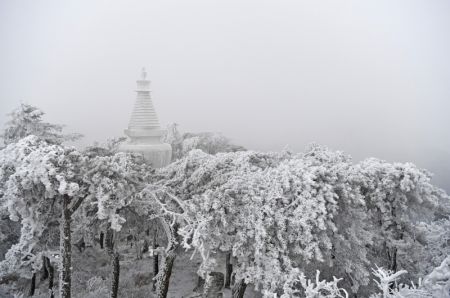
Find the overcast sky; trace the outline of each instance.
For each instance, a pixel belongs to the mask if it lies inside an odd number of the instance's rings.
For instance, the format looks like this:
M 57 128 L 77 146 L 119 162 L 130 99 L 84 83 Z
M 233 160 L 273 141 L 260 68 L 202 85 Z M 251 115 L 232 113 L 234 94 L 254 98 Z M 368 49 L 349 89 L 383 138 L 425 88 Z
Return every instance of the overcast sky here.
M 352 154 L 356 160 L 372 156 L 393 161 L 411 161 L 436 173 L 436 183 L 450 189 L 450 0 L 363 1 L 299 1 L 211 1 L 41 1 L 1 0 L 0 8 L 0 123 L 6 122 L 6 114 L 22 101 L 40 107 L 47 113 L 46 121 L 68 124 L 68 131 L 84 133 L 86 144 L 124 134 L 135 99 L 134 89 L 141 67 L 146 66 L 152 83 L 153 99 L 162 124 L 177 122 L 184 131 L 218 131 L 250 149 L 263 150 L 280 150 L 287 145 L 294 151 L 301 151 L 309 142 L 316 142 Z

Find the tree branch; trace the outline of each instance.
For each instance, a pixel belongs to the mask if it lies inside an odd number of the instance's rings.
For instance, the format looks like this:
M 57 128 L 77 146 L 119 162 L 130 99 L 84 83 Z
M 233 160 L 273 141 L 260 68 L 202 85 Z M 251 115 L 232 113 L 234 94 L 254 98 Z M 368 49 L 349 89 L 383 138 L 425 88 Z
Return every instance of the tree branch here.
M 166 252 L 175 249 L 178 243 L 176 239 L 176 233 L 174 229 L 163 217 L 159 217 L 159 220 L 163 228 L 167 238 L 167 245 Z
M 85 197 L 79 197 L 72 205 L 69 209 L 70 215 L 74 215 L 73 214 L 80 206 L 83 201 L 84 201 Z

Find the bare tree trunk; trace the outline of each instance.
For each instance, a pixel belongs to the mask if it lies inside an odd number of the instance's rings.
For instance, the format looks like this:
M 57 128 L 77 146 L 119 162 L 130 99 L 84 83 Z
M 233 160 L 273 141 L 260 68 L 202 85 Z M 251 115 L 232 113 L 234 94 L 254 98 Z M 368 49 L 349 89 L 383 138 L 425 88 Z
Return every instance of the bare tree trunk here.
M 119 253 L 115 251 L 112 262 L 113 271 L 112 269 L 111 286 L 111 298 L 117 298 L 118 296 L 119 283 L 120 269 L 120 262 Z
M 155 292 L 157 298 L 166 298 L 167 296 L 173 265 L 176 257 L 176 250 L 178 246 L 178 243 L 176 239 L 176 226 L 175 228 L 169 225 L 164 218 L 160 218 L 160 222 L 163 227 L 167 237 L 168 243 L 158 276 L 156 277 L 157 281 L 156 288 L 156 294 Z
M 119 283 L 120 271 L 120 256 L 118 252 L 114 250 L 114 232 L 109 225 L 106 232 L 105 239 L 105 245 L 107 253 L 110 257 L 111 267 L 111 298 L 117 298 L 118 296 Z
M 142 254 L 144 254 L 149 252 L 149 241 L 146 239 L 145 238 L 143 243 L 142 250 Z
M 79 252 L 81 253 L 85 250 L 86 246 L 86 244 L 84 240 L 84 238 L 83 236 L 80 240 L 74 243 L 74 246 L 78 248 Z
M 135 241 L 135 246 L 136 256 L 136 260 L 141 260 L 143 256 L 142 247 L 139 241 Z
M 243 298 L 245 293 L 246 287 L 247 286 L 244 280 L 242 279 L 240 280 L 234 284 L 232 291 L 232 298 Z
M 231 253 L 227 253 L 226 256 L 226 268 L 225 279 L 225 283 L 224 287 L 226 288 L 230 288 L 231 282 L 232 269 L 233 267 L 231 263 Z
M 71 198 L 67 195 L 63 195 L 61 198 L 62 202 L 62 215 L 60 227 L 61 228 L 60 237 L 60 255 L 61 259 L 60 272 L 59 284 L 60 292 L 60 298 L 71 298 L 71 273 L 72 269 L 71 258 L 71 219 L 74 212 L 79 208 L 83 201 L 85 197 L 80 197 L 75 199 L 70 207 Z
M 36 284 L 36 273 L 33 273 L 32 276 L 31 280 L 29 293 L 28 296 L 34 296 L 35 292 Z
M 153 275 L 155 278 L 158 274 L 159 272 L 159 257 L 157 253 L 153 258 Z M 154 279 L 152 287 L 152 290 L 155 291 L 156 289 L 156 279 Z
M 108 227 L 106 232 L 105 241 L 105 245 L 107 252 L 110 256 L 112 256 L 114 252 L 114 243 L 113 230 L 109 227 Z
M 197 283 L 196 287 L 192 290 L 195 292 L 199 293 L 203 292 L 205 281 L 205 279 L 200 276 L 198 276 Z
M 397 248 L 392 248 L 386 247 L 387 251 L 388 261 L 389 259 L 389 264 L 388 269 L 393 272 L 397 272 Z M 389 287 L 392 291 L 395 287 L 395 283 L 390 283 Z
M 48 279 L 49 279 L 48 283 L 48 287 L 50 294 L 50 298 L 54 298 L 54 293 L 53 289 L 54 283 L 54 268 L 51 264 L 50 259 L 46 257 L 47 265 L 46 265 L 48 269 L 49 274 Z
M 40 277 L 40 281 L 43 281 L 47 279 L 49 275 L 47 264 L 47 259 L 49 259 L 45 256 L 42 256 L 42 264 L 43 264 L 42 268 L 42 272 Z
M 210 272 L 206 277 L 204 288 L 202 296 L 204 298 L 216 298 L 221 295 L 223 295 L 222 291 L 221 291 L 224 285 L 224 274 L 220 272 Z
M 176 256 L 175 251 L 175 249 L 172 250 L 165 253 L 167 254 L 163 257 L 163 260 L 161 266 L 161 270 L 158 275 L 157 279 L 156 288 L 156 297 L 159 298 L 166 298 L 167 296 L 173 265 Z
M 63 195 L 62 200 L 63 202 L 62 219 L 60 238 L 60 242 L 61 258 L 62 258 L 61 265 L 62 267 L 60 273 L 60 294 L 61 298 L 71 298 L 71 234 L 71 213 L 69 207 L 70 197 L 66 195 Z
M 43 264 L 42 273 L 40 280 L 43 281 L 47 279 L 48 277 L 48 288 L 50 296 L 50 298 L 54 298 L 53 286 L 54 280 L 54 269 L 50 262 L 50 260 L 48 257 L 44 256 L 43 255 L 42 260 Z
M 154 254 L 153 257 L 153 275 L 155 278 L 158 274 L 159 270 L 159 256 L 158 254 Z M 158 229 L 156 228 L 154 233 L 153 244 L 153 250 L 157 249 L 159 245 L 158 245 L 157 241 Z M 156 279 L 153 280 L 152 290 L 155 291 L 156 289 Z
M 99 244 L 100 242 L 100 248 L 103 249 L 104 249 L 104 234 L 102 230 L 100 233 Z
M 389 257 L 390 261 L 389 270 L 391 270 L 393 272 L 397 272 L 397 248 L 393 248 L 388 250 L 389 252 Z

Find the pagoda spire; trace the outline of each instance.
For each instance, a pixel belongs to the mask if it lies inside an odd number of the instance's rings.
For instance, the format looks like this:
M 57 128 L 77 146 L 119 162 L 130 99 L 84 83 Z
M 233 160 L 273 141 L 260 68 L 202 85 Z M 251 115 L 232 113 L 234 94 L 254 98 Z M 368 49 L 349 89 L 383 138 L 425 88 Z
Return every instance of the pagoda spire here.
M 151 97 L 151 92 L 150 87 L 151 81 L 146 79 L 147 73 L 144 67 L 141 73 L 141 79 L 136 81 L 137 83 L 137 87 L 136 91 L 137 95 L 135 104 L 129 123 L 128 129 L 131 130 L 135 129 L 156 128 L 160 128 L 159 121 L 155 110 L 153 104 Z
M 150 80 L 147 80 L 147 72 L 143 67 L 141 73 L 141 78 L 137 80 L 136 99 L 135 104 L 130 119 L 128 127 L 124 132 L 129 137 L 129 141 L 120 147 L 120 151 L 141 153 L 147 161 L 157 168 L 167 165 L 171 160 L 172 149 L 170 145 L 162 142 L 161 137 L 165 134 L 165 130 L 162 130 L 151 98 Z

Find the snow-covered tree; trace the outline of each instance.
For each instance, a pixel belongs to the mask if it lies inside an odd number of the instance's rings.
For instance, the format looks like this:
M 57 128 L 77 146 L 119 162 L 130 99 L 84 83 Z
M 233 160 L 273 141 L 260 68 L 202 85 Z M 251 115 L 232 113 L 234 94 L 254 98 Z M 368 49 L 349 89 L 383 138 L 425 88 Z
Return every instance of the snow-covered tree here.
M 178 124 L 174 123 L 167 126 L 166 134 L 163 138 L 164 142 L 171 144 L 172 148 L 172 156 L 173 160 L 179 159 L 186 155 L 190 150 L 199 149 L 206 153 L 213 154 L 221 152 L 228 152 L 245 151 L 244 147 L 232 144 L 230 140 L 221 134 L 213 132 L 187 133 L 181 133 L 178 128 Z
M 332 281 L 320 280 L 320 271 L 316 271 L 315 279 L 310 279 L 306 278 L 304 274 L 299 272 L 297 276 L 295 275 L 288 279 L 284 286 L 285 292 L 280 298 L 284 298 L 295 297 L 300 296 L 308 298 L 349 298 L 347 291 L 344 289 L 339 287 L 338 284 L 342 279 L 338 279 L 334 277 Z
M 390 298 L 405 294 L 448 292 L 447 261 L 441 262 L 448 254 L 449 199 L 444 192 L 432 184 L 428 173 L 411 164 L 390 163 L 374 159 L 353 163 L 348 155 L 312 145 L 305 153 L 293 154 L 289 152 L 267 153 L 248 151 L 207 153 L 209 146 L 189 137 L 195 146 L 186 146 L 185 156 L 164 168 L 153 170 L 138 156 L 116 152 L 114 144 L 106 148 L 92 147 L 82 152 L 44 138 L 29 136 L 9 145 L 0 151 L 0 212 L 21 223 L 20 239 L 8 252 L 5 260 L 0 263 L 0 274 L 23 271 L 24 275 L 40 268 L 55 245 L 42 240 L 48 236 L 60 236 L 60 245 L 61 297 L 70 297 L 72 232 L 85 237 L 93 230 L 108 228 L 108 239 L 123 228 L 142 233 L 151 221 L 157 221 L 166 238 L 166 247 L 157 249 L 163 260 L 156 278 L 157 283 L 156 296 L 162 298 L 167 296 L 172 267 L 180 246 L 194 249 L 203 259 L 198 272 L 204 276 L 217 269 L 217 264 L 226 253 L 231 256 L 235 280 L 232 297 L 242 297 L 247 284 L 252 284 L 267 297 L 344 297 L 351 292 L 366 297 L 373 293 L 376 286 Z M 108 246 L 114 271 L 112 275 L 112 296 L 116 298 L 120 265 L 118 251 L 112 246 Z M 425 281 L 414 286 L 404 286 L 404 279 L 416 279 L 426 275 Z M 370 283 L 371 268 L 376 265 L 384 266 L 387 270 L 380 269 L 375 272 L 378 284 Z M 319 279 L 318 269 L 324 279 Z M 421 266 L 422 261 L 431 265 Z
M 181 198 L 188 210 L 190 223 L 181 228 L 180 233 L 184 235 L 184 245 L 188 247 L 193 246 L 201 253 L 204 261 L 200 271 L 207 272 L 214 268 L 214 254 L 220 252 L 231 252 L 235 260 L 235 275 L 239 284 L 253 283 L 261 287 L 267 293 L 277 293 L 285 282 L 290 271 L 316 261 L 323 262 L 331 257 L 334 235 L 337 229 L 333 219 L 338 209 L 338 198 L 345 190 L 344 169 L 348 168 L 347 160 L 342 154 L 316 148 L 307 155 L 294 156 L 287 152 L 279 154 L 273 153 L 267 154 L 248 151 L 224 154 L 210 155 L 197 151 L 190 152 L 187 157 L 157 172 L 164 177 L 165 187 L 170 188 L 177 197 Z M 361 197 L 349 196 L 343 204 L 361 205 Z M 344 232 L 340 237 L 346 239 Z
M 424 280 L 424 286 L 432 293 L 433 297 L 441 298 L 450 297 L 450 255 L 443 260 L 441 264 L 434 269 Z
M 71 244 L 70 233 L 70 223 L 72 214 L 80 204 L 80 189 L 78 173 L 84 160 L 83 156 L 73 148 L 68 148 L 55 144 L 49 145 L 46 141 L 33 136 L 29 136 L 16 143 L 12 143 L 0 152 L 1 180 L 5 181 L 1 203 L 2 208 L 7 208 L 11 219 L 21 221 L 21 233 L 19 242 L 8 251 L 6 258 L 1 264 L 1 271 L 4 272 L 22 266 L 21 261 L 25 259 L 32 265 L 37 264 L 41 258 L 32 251 L 44 231 L 49 220 L 53 219 L 58 214 L 62 214 L 60 224 L 61 230 L 60 234 L 61 240 L 61 276 L 60 281 L 62 297 L 70 297 Z
M 280 293 L 291 271 L 300 269 L 308 278 L 313 278 L 316 269 L 321 268 L 328 280 L 334 276 L 345 276 L 343 284 L 356 293 L 370 282 L 370 267 L 381 258 L 375 257 L 376 251 L 383 251 L 386 244 L 412 248 L 423 244 L 415 243 L 413 228 L 419 220 L 433 221 L 437 208 L 433 208 L 439 203 L 449 199 L 443 192 L 431 184 L 428 175 L 411 164 L 392 164 L 374 160 L 353 164 L 347 156 L 315 145 L 305 153 L 294 155 L 288 153 L 274 154 L 252 152 L 220 153 L 213 156 L 197 150 L 192 151 L 184 158 L 158 171 L 155 176 L 159 183 L 181 201 L 177 206 L 183 205 L 186 222 L 180 229 L 186 247 L 193 247 L 200 252 L 204 260 L 200 272 L 213 271 L 217 252 L 231 252 L 234 259 L 234 270 L 238 285 L 245 287 L 245 283 L 253 283 L 267 293 Z M 402 224 L 407 227 L 404 238 L 393 238 L 391 230 L 400 229 Z M 393 215 L 385 210 L 398 209 Z M 400 246 L 402 240 L 407 246 Z M 389 225 L 394 221 L 397 225 Z
M 442 214 L 449 214 L 448 204 L 449 199 L 445 192 L 432 184 L 430 174 L 410 163 L 390 163 L 375 159 L 368 159 L 355 165 L 352 178 L 353 187 L 358 188 L 366 203 L 367 209 L 367 221 L 371 223 L 371 231 L 374 235 L 374 244 L 370 246 L 371 262 L 386 267 L 393 272 L 406 269 L 413 279 L 425 273 L 420 271 L 418 253 L 422 252 L 427 243 L 421 239 L 420 223 L 430 224 L 442 217 Z
M 111 263 L 113 270 L 111 273 L 111 298 L 117 298 L 118 292 L 120 265 L 119 261 L 120 257 L 118 250 L 114 249 L 112 235 L 113 231 L 120 231 L 126 220 L 122 215 L 124 208 L 132 206 L 132 203 L 135 197 L 145 185 L 151 172 L 150 167 L 145 164 L 142 158 L 124 153 L 117 153 L 111 156 L 98 156 L 90 159 L 82 179 L 87 187 L 88 198 L 87 203 L 94 205 L 97 211 L 96 216 L 99 220 L 103 220 L 108 222 L 106 236 L 107 234 L 107 250 L 111 258 Z
M 64 126 L 56 124 L 48 123 L 43 121 L 44 112 L 36 107 L 26 104 L 22 104 L 10 114 L 10 119 L 0 136 L 3 140 L 3 143 L 7 145 L 19 141 L 20 139 L 29 135 L 36 135 L 50 143 L 55 144 L 60 144 L 65 141 L 72 141 L 80 138 L 81 134 L 66 134 L 62 133 Z M 54 231 L 50 232 L 50 235 L 44 234 L 40 241 L 34 249 L 39 251 L 42 250 L 44 255 L 43 260 L 45 270 L 47 270 L 47 265 L 51 267 L 50 260 L 46 255 L 52 255 L 50 254 L 46 254 L 44 248 L 53 245 L 53 237 L 49 237 L 54 234 Z M 8 219 L 2 219 L 1 225 L 5 228 L 10 227 L 15 227 L 16 224 Z M 11 235 L 6 235 L 6 240 L 11 239 Z M 45 275 L 47 271 L 44 271 Z
M 300 268 L 304 269 L 310 262 L 324 262 L 328 253 L 333 247 L 331 234 L 338 231 L 333 219 L 338 209 L 338 197 L 335 184 L 340 179 L 337 174 L 322 164 L 307 163 L 302 157 L 292 157 L 280 162 L 273 167 L 256 168 L 252 171 L 243 171 L 243 160 L 239 161 L 240 166 L 232 172 L 227 181 L 215 189 L 206 191 L 190 200 L 191 213 L 197 223 L 191 239 L 187 238 L 186 245 L 192 245 L 199 250 L 204 260 L 201 270 L 208 271 L 214 264 L 213 253 L 221 251 L 231 251 L 235 261 L 234 268 L 236 279 L 248 283 L 252 283 L 267 293 L 278 293 L 293 270 Z
M 434 268 L 432 272 L 423 278 L 419 279 L 417 283 L 411 282 L 407 284 L 399 282 L 399 277 L 407 273 L 407 271 L 403 270 L 395 272 L 378 267 L 373 272 L 378 289 L 381 293 L 374 294 L 369 297 L 374 298 L 401 298 L 405 297 L 412 298 L 426 298 L 430 297 L 439 298 L 446 298 L 450 297 L 450 256 L 446 257 L 440 265 Z
M 442 218 L 437 220 L 436 220 L 429 223 L 421 222 L 416 225 L 416 241 L 422 244 L 421 249 L 414 254 L 414 258 L 421 261 L 416 264 L 422 274 L 428 274 L 436 267 L 440 265 L 445 258 L 450 255 L 450 218 Z
M 94 206 L 98 218 L 109 222 L 112 229 L 119 230 L 125 219 L 119 215 L 118 211 L 132 201 L 134 196 L 144 184 L 146 178 L 150 172 L 145 163 L 137 161 L 135 157 L 124 153 L 119 153 L 112 156 L 99 156 L 91 158 L 77 151 L 73 148 L 55 144 L 49 144 L 44 140 L 34 136 L 29 136 L 16 143 L 12 143 L 0 152 L 0 180 L 5 181 L 2 188 L 1 207 L 7 209 L 12 220 L 20 220 L 22 225 L 20 241 L 9 250 L 5 261 L 1 262 L 1 273 L 23 266 L 22 262 L 24 258 L 32 264 L 36 264 L 40 259 L 33 251 L 39 238 L 46 229 L 49 218 L 60 220 L 60 266 L 60 281 L 61 297 L 70 297 L 71 275 L 71 238 L 72 218 L 75 212 L 83 202 Z
M 185 227 L 189 219 L 184 208 L 186 208 L 183 201 L 190 199 L 193 195 L 202 193 L 209 188 L 215 187 L 225 182 L 232 173 L 231 169 L 240 166 L 248 167 L 248 165 L 232 158 L 224 159 L 216 159 L 211 155 L 198 150 L 194 150 L 189 153 L 187 158 L 182 159 L 167 167 L 157 170 L 151 185 L 144 190 L 143 195 L 144 201 L 140 206 L 148 206 L 147 214 L 159 218 L 167 239 L 168 244 L 163 255 L 163 262 L 161 265 L 162 270 L 157 278 L 159 284 L 157 291 L 163 297 L 170 278 L 171 267 L 176 256 L 176 249 L 179 245 L 180 240 L 176 232 L 180 226 Z M 264 154 L 252 154 L 256 156 L 254 161 L 256 165 L 260 161 L 258 155 L 264 158 Z M 252 159 L 250 155 L 247 159 Z
M 65 141 L 72 141 L 81 138 L 81 134 L 64 134 L 62 133 L 64 125 L 55 124 L 43 122 L 43 117 L 45 113 L 37 107 L 27 104 L 22 103 L 19 107 L 10 114 L 10 119 L 7 123 L 5 128 L 1 136 L 5 145 L 15 142 L 29 135 L 35 135 L 53 144 L 60 144 Z

